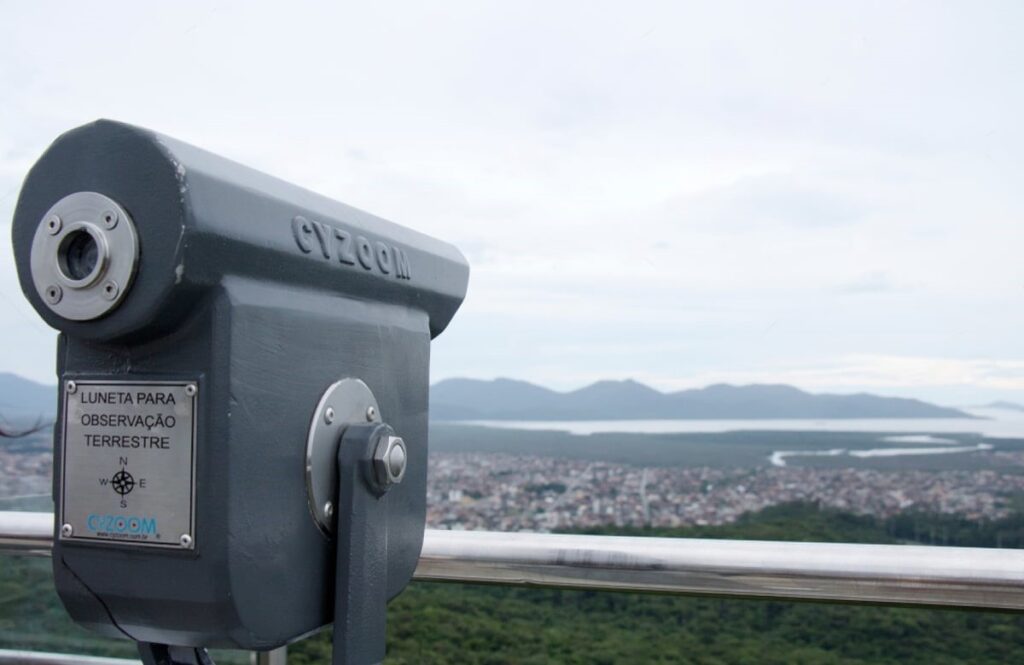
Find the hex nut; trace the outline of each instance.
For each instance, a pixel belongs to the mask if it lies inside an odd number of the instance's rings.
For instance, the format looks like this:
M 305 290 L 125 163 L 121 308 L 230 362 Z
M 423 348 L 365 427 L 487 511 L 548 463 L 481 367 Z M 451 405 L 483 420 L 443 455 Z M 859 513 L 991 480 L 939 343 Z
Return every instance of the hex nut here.
M 402 438 L 394 435 L 386 435 L 381 438 L 374 451 L 373 460 L 374 476 L 380 489 L 385 491 L 393 485 L 401 482 L 404 476 L 407 465 L 407 451 L 406 446 Z

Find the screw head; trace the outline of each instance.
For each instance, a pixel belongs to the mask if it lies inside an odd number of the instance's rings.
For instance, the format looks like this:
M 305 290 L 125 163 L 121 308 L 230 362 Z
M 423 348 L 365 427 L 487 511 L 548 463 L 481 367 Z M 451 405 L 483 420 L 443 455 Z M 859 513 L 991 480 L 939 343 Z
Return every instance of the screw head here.
M 195 396 L 197 393 L 197 386 L 194 384 L 187 384 L 184 389 L 186 396 L 191 397 Z
M 182 534 L 179 539 L 180 546 L 184 548 L 188 548 L 192 546 L 193 541 L 192 537 L 188 534 Z
M 115 300 L 117 298 L 119 291 L 118 285 L 113 280 L 109 280 L 104 284 L 101 292 L 104 299 L 111 301 Z
M 326 519 L 330 520 L 333 516 L 334 510 L 334 506 L 331 501 L 327 501 L 324 505 L 323 511 Z
M 62 537 L 71 537 L 73 534 L 73 528 L 71 524 L 66 523 L 62 525 L 60 533 Z
M 366 420 L 372 422 L 377 418 L 377 409 L 373 406 L 369 406 L 366 411 Z
M 77 391 L 77 385 L 75 381 L 67 381 L 66 385 L 66 389 L 68 393 L 73 394 Z
M 55 235 L 60 232 L 62 225 L 62 221 L 60 217 L 56 215 L 51 215 L 46 222 L 46 226 L 47 230 L 50 235 Z
M 324 413 L 324 419 L 325 423 L 329 425 L 333 423 L 335 419 L 335 410 L 331 407 L 327 407 Z
M 107 210 L 102 213 L 101 218 L 103 225 L 106 229 L 113 229 L 118 224 L 118 213 L 113 210 Z
M 47 287 L 45 291 L 45 298 L 48 303 L 52 305 L 59 303 L 63 296 L 62 288 L 58 285 L 54 284 Z

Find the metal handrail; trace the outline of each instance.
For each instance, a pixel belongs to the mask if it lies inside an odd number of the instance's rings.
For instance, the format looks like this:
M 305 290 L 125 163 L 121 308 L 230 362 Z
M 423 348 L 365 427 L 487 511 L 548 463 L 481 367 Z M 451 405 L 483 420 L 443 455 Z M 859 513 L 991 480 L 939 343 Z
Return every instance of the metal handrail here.
M 0 665 L 141 665 L 141 661 L 137 659 L 132 659 L 90 656 L 86 655 L 31 651 L 12 649 L 0 649 Z M 272 651 L 255 653 L 251 654 L 250 661 L 251 665 L 286 665 L 287 661 L 286 646 Z
M 85 655 L 54 653 L 4 649 L 0 649 L 0 665 L 23 665 L 141 665 L 141 660 L 90 656 Z
M 54 528 L 53 513 L 30 512 L 0 511 L 0 551 L 5 552 L 32 555 L 49 555 L 53 542 Z
M 1024 610 L 1024 550 L 916 546 L 567 535 L 434 530 L 428 528 L 415 578 L 422 580 L 619 591 L 797 599 L 866 603 Z M 50 550 L 54 531 L 53 515 L 48 513 L 0 512 L 0 551 L 43 555 Z

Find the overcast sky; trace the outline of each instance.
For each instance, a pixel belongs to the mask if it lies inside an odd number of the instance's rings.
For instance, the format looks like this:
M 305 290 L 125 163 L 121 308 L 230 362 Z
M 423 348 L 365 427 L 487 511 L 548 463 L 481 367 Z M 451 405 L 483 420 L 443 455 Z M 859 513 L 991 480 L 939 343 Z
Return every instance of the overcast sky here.
M 60 132 L 103 116 L 150 127 L 458 245 L 473 265 L 469 296 L 447 332 L 434 343 L 433 376 L 516 377 L 567 390 L 601 378 L 634 378 L 666 390 L 718 382 L 787 382 L 810 390 L 871 391 L 965 405 L 998 397 L 1024 401 L 1024 38 L 1024 2 L 693 3 L 663 2 L 339 3 L 330 8 L 299 3 L 51 3 L 0 0 L 0 369 L 53 383 L 54 336 L 22 298 L 11 259 L 9 222 L 25 171 Z

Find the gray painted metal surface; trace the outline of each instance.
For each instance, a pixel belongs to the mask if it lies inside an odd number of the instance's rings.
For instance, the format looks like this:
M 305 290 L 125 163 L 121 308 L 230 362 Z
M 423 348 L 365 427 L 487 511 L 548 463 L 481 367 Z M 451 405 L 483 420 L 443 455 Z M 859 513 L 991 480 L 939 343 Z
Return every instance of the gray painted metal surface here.
M 55 585 L 73 619 L 104 634 L 146 642 L 248 649 L 271 649 L 332 622 L 336 547 L 310 514 L 306 492 L 305 453 L 310 420 L 325 389 L 344 377 L 357 377 L 368 385 L 389 423 L 409 447 L 405 480 L 382 499 L 387 515 L 387 596 L 394 597 L 411 578 L 419 556 L 425 511 L 429 342 L 446 327 L 465 296 L 469 269 L 463 256 L 450 245 L 153 132 L 115 122 L 99 121 L 61 135 L 31 169 L 21 190 L 11 231 L 22 292 L 59 336 L 57 364 L 59 381 L 129 381 L 194 382 L 198 387 L 196 406 L 194 548 L 150 548 L 59 539 L 53 553 Z M 33 281 L 30 251 L 39 226 L 56 202 L 81 191 L 102 194 L 131 216 L 138 238 L 138 265 L 130 287 L 114 309 L 88 322 L 63 317 L 46 302 Z M 66 469 L 55 466 L 54 499 L 59 505 Z M 61 460 L 67 440 L 57 431 L 54 459 Z M 63 397 L 58 404 L 59 420 L 67 407 Z
M 1024 550 L 819 543 L 618 537 L 427 530 L 415 578 L 424 580 L 600 590 L 853 602 L 858 603 L 960 607 L 1024 611 Z M 40 552 L 52 530 L 52 514 L 34 514 L 31 520 L 9 512 L 0 514 L 0 551 Z

